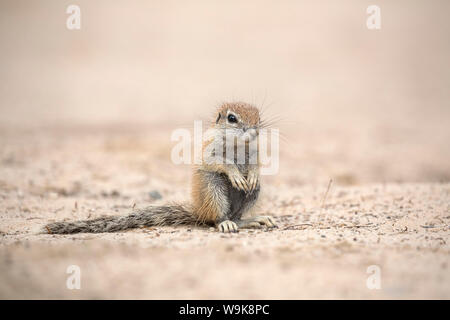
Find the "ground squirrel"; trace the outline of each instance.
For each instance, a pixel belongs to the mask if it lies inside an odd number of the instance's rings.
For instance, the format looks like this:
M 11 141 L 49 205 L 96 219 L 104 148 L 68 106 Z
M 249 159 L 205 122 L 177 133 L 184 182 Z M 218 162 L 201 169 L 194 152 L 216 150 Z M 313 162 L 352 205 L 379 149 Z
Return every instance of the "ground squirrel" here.
M 240 102 L 236 103 L 225 103 L 220 106 L 210 127 L 206 132 L 202 148 L 202 163 L 193 165 L 192 194 L 192 202 L 187 205 L 180 205 L 152 206 L 135 211 L 128 215 L 122 216 L 107 216 L 89 220 L 69 222 L 57 222 L 46 225 L 43 231 L 51 234 L 92 233 L 112 232 L 134 228 L 151 226 L 202 225 L 216 226 L 220 232 L 237 232 L 239 228 L 251 228 L 265 226 L 269 228 L 277 227 L 274 219 L 270 216 L 259 216 L 243 219 L 242 215 L 254 208 L 260 192 L 259 165 L 259 157 L 258 148 L 250 148 L 249 145 L 258 141 L 259 131 L 262 125 L 259 110 L 250 104 Z M 237 147 L 240 142 L 245 144 L 244 161 L 238 161 Z M 231 159 L 227 150 L 230 145 L 230 140 L 234 151 L 231 155 Z M 216 161 L 218 154 L 223 156 L 223 161 Z M 256 157 L 256 161 L 249 160 Z

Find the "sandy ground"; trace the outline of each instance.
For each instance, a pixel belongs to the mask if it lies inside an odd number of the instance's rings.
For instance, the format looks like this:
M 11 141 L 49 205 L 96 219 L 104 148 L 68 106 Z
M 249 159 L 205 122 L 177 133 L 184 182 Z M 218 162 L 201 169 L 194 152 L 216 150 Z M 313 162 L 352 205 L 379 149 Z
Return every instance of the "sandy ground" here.
M 20 141 L 8 142 L 9 157 L 3 154 L 1 190 L 0 253 L 0 294 L 2 298 L 275 298 L 450 298 L 449 249 L 450 183 L 376 183 L 345 185 L 333 182 L 325 199 L 327 183 L 315 187 L 299 184 L 288 180 L 264 179 L 261 213 L 274 215 L 280 226 L 277 230 L 242 230 L 239 234 L 225 235 L 209 229 L 167 227 L 142 229 L 112 234 L 46 235 L 33 234 L 37 228 L 50 221 L 79 219 L 130 212 L 132 208 L 172 201 L 188 200 L 189 166 L 176 166 L 162 156 L 167 148 L 165 144 L 154 144 L 152 134 L 115 133 L 107 136 L 104 131 L 98 134 L 75 134 L 27 135 Z M 67 290 L 66 284 L 68 265 L 80 266 L 82 274 L 82 290 Z M 381 272 L 381 290 L 369 290 L 366 285 L 370 265 L 379 265 Z M 158 200 L 151 199 L 156 190 L 163 198 Z M 295 158 L 284 160 L 295 163 Z
M 382 30 L 368 31 L 365 25 L 367 1 L 324 1 L 320 3 L 260 1 L 238 2 L 183 1 L 151 2 L 78 1 L 83 17 L 81 31 L 68 31 L 65 26 L 66 4 L 44 0 L 37 2 L 4 0 L 0 6 L 0 225 L 0 298 L 146 298 L 150 299 L 227 298 L 279 299 L 324 298 L 450 299 L 450 134 L 449 1 L 381 1 Z M 282 134 L 279 173 L 263 177 L 260 213 L 273 215 L 280 226 L 275 230 L 243 230 L 237 234 L 225 235 L 206 228 L 149 228 L 111 234 L 45 235 L 34 232 L 48 222 L 124 214 L 136 208 L 173 201 L 189 201 L 190 167 L 171 163 L 172 131 L 179 128 L 193 128 L 193 120 L 209 118 L 218 102 L 237 99 L 254 103 L 266 110 L 266 118 L 281 117 L 274 125 Z M 81 268 L 81 290 L 68 290 L 66 269 L 73 264 Z M 369 266 L 379 266 L 381 289 L 368 289 Z

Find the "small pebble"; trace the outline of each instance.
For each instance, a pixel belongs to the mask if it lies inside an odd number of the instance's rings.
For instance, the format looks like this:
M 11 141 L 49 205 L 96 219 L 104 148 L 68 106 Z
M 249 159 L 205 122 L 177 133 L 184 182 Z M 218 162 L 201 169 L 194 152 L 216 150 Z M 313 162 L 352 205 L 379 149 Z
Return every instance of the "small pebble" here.
M 156 200 L 162 199 L 162 195 L 156 190 L 154 190 L 148 193 L 148 194 L 151 199 Z

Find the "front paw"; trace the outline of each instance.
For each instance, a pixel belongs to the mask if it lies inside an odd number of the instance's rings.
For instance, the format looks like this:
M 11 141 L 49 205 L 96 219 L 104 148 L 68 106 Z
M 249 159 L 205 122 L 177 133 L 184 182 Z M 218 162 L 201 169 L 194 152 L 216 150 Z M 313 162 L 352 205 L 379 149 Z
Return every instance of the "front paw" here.
M 250 171 L 247 179 L 248 187 L 249 191 L 252 192 L 256 190 L 259 182 L 259 175 L 257 171 Z
M 234 233 L 238 232 L 238 227 L 236 223 L 232 221 L 228 220 L 226 220 L 217 225 L 218 229 L 218 230 L 224 233 Z
M 247 181 L 244 177 L 240 172 L 237 172 L 229 175 L 229 180 L 230 180 L 233 187 L 239 190 L 241 190 L 247 193 L 248 191 L 249 193 L 249 187 Z

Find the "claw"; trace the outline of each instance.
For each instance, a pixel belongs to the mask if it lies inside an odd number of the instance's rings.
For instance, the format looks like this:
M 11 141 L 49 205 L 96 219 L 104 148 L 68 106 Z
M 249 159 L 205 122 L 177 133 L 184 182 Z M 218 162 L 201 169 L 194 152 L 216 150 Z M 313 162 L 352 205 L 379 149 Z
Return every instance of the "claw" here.
M 232 221 L 228 220 L 226 220 L 222 222 L 218 225 L 219 232 L 220 231 L 224 233 L 234 233 L 238 232 L 238 227 L 236 223 Z
M 274 219 L 270 216 L 258 216 L 260 217 L 255 217 L 255 221 L 259 222 L 259 223 L 268 227 L 269 228 L 276 228 L 277 226 L 277 225 Z
M 249 187 L 247 182 L 243 176 L 239 173 L 237 173 L 230 176 L 230 180 L 234 188 L 245 191 L 245 192 L 249 192 Z
M 259 178 L 259 176 L 258 172 L 252 171 L 250 171 L 248 178 L 248 180 L 249 192 L 253 192 L 256 188 L 258 184 Z
M 258 216 L 250 219 L 246 219 L 240 220 L 237 223 L 240 228 L 259 228 L 263 226 L 265 226 L 268 228 L 278 228 L 278 227 L 274 219 L 270 216 Z

